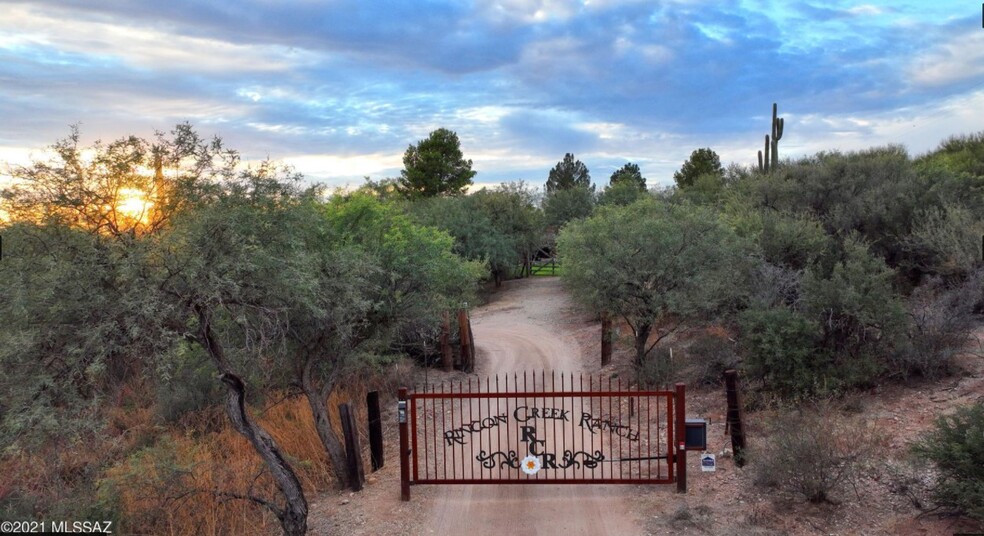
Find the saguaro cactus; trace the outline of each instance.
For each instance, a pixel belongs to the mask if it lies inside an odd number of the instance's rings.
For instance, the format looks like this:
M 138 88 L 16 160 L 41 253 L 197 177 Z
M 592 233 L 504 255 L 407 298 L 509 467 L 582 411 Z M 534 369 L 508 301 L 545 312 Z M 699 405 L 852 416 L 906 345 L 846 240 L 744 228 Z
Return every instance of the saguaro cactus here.
M 771 135 L 765 135 L 765 144 L 764 151 L 758 151 L 758 156 L 759 170 L 766 173 L 778 167 L 778 143 L 783 134 L 784 119 L 777 116 L 777 103 L 773 103 L 772 114 Z

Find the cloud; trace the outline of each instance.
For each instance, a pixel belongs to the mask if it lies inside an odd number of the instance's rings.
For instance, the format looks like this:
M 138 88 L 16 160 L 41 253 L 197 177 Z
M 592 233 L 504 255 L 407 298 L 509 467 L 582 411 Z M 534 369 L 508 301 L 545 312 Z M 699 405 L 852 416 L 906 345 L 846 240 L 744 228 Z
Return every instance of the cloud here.
M 934 46 L 915 57 L 908 66 L 908 74 L 916 85 L 936 87 L 967 81 L 984 82 L 984 32 L 979 27 L 953 36 L 944 42 Z
M 788 153 L 880 140 L 891 133 L 922 147 L 924 135 L 892 126 L 895 117 L 922 118 L 924 109 L 955 119 L 954 128 L 972 127 L 973 121 L 942 105 L 976 93 L 984 77 L 984 36 L 963 4 L 919 1 L 742 2 L 577 0 L 491 0 L 419 3 L 342 0 L 284 3 L 256 0 L 229 3 L 176 0 L 164 3 L 40 0 L 5 3 L 5 17 L 0 22 L 0 113 L 5 119 L 0 145 L 15 148 L 42 147 L 67 133 L 67 125 L 81 121 L 85 137 L 115 138 L 130 133 L 145 135 L 189 119 L 204 133 L 220 135 L 251 159 L 280 158 L 321 180 L 344 181 L 397 173 L 404 149 L 440 126 L 457 130 L 467 157 L 474 159 L 482 182 L 524 178 L 537 182 L 568 151 L 605 176 L 627 161 L 638 162 L 651 182 L 666 180 L 695 147 L 711 146 L 750 164 L 766 130 L 772 101 L 787 118 Z

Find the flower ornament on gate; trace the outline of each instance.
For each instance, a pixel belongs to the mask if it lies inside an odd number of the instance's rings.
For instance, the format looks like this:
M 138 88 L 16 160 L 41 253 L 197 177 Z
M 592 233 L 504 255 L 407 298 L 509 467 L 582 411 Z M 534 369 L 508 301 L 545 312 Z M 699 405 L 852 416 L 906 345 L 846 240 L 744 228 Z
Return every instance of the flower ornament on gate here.
M 538 457 L 530 455 L 522 459 L 520 465 L 522 471 L 528 475 L 535 475 L 541 468 L 541 463 Z

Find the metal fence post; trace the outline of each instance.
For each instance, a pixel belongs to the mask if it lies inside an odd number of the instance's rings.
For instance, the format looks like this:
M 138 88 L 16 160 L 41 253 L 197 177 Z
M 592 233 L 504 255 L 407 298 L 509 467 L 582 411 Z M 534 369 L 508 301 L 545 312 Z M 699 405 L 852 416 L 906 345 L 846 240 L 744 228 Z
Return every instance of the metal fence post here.
M 675 432 L 677 444 L 676 462 L 677 464 L 677 493 L 686 493 L 687 487 L 686 452 L 685 433 L 685 384 L 681 383 L 676 383 L 675 403 L 676 413 Z
M 408 418 L 408 389 L 404 387 L 399 389 L 398 394 L 398 416 L 400 448 L 400 467 L 401 489 L 401 501 L 410 501 L 410 461 L 409 457 L 410 453 L 409 441 Z

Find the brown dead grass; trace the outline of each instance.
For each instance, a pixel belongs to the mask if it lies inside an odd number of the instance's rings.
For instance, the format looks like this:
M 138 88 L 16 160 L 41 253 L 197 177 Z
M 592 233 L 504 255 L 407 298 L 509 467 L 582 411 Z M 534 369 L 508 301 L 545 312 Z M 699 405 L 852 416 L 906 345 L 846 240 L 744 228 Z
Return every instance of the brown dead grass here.
M 100 489 L 114 498 L 120 508 L 122 529 L 132 533 L 182 535 L 210 535 L 275 533 L 279 531 L 278 521 L 267 509 L 240 497 L 251 495 L 282 504 L 280 495 L 252 446 L 229 425 L 221 408 L 215 408 L 184 417 L 182 425 L 162 431 L 151 446 L 139 450 L 107 471 Z M 275 402 L 263 409 L 251 409 L 252 415 L 271 435 L 288 458 L 309 497 L 335 487 L 332 469 L 315 429 L 309 405 L 304 397 L 290 397 Z M 332 395 L 328 406 L 333 409 L 353 391 L 364 398 L 364 386 L 353 386 L 348 392 Z M 337 431 L 341 429 L 337 409 L 332 411 L 331 420 Z

